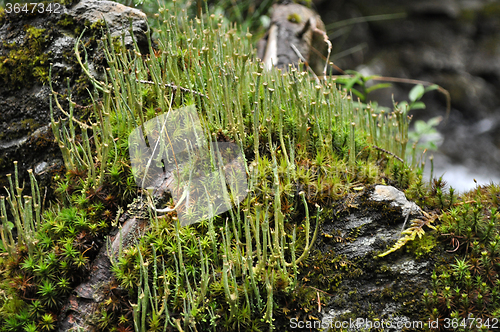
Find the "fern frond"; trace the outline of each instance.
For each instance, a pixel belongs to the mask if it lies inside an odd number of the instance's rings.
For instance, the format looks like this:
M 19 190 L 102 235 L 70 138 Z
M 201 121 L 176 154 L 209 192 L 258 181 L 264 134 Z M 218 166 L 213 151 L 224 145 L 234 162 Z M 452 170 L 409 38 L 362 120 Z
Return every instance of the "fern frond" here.
M 420 238 L 425 234 L 423 227 L 426 226 L 432 229 L 437 230 L 432 224 L 438 217 L 437 215 L 432 215 L 432 216 L 425 212 L 423 212 L 423 218 L 418 218 L 411 220 L 411 227 L 402 232 L 405 236 L 401 238 L 394 244 L 392 248 L 387 251 L 383 253 L 378 255 L 378 257 L 383 257 L 403 247 L 407 242 L 415 240 L 416 235 Z

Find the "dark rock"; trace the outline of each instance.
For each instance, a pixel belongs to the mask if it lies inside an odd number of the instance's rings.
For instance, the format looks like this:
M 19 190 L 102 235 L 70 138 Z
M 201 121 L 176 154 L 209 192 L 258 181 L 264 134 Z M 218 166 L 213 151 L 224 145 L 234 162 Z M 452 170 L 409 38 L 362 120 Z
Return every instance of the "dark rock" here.
M 348 267 L 342 275 L 342 279 L 337 290 L 332 294 L 329 302 L 322 310 L 322 321 L 325 326 L 345 321 L 363 319 L 365 323 L 372 317 L 397 322 L 418 321 L 422 310 L 418 300 L 429 286 L 430 276 L 434 268 L 435 257 L 431 256 L 424 259 L 417 259 L 415 255 L 403 248 L 384 257 L 377 257 L 401 237 L 402 227 L 408 215 L 409 219 L 422 217 L 422 212 L 416 204 L 407 200 L 404 193 L 393 187 L 379 185 L 354 198 L 347 198 L 349 205 L 341 204 L 342 208 L 334 213 L 336 217 L 322 224 L 323 237 L 319 238 L 317 244 L 323 252 L 334 251 Z M 402 331 L 402 328 L 395 328 L 390 331 Z M 437 255 L 438 250 L 431 255 Z
M 125 32 L 125 43 L 132 46 L 132 39 L 129 32 L 130 24 L 139 45 L 145 46 L 146 15 L 138 10 L 109 1 L 85 0 L 66 7 L 61 6 L 58 13 L 53 12 L 49 15 L 35 13 L 30 15 L 8 14 L 0 20 L 0 156 L 0 188 L 7 184 L 5 174 L 13 173 L 13 161 L 19 161 L 19 174 L 21 178 L 28 176 L 25 170 L 41 166 L 44 161 L 48 165 L 43 172 L 48 179 L 58 171 L 62 171 L 59 160 L 61 156 L 50 129 L 50 118 L 49 97 L 51 92 L 48 85 L 50 64 L 52 64 L 52 81 L 54 90 L 61 94 L 60 101 L 66 106 L 65 96 L 69 82 L 73 101 L 82 106 L 89 104 L 90 100 L 86 89 L 90 86 L 75 57 L 74 48 L 77 39 L 86 27 L 82 40 L 87 47 L 89 66 L 96 74 L 104 64 L 104 55 L 99 43 L 104 25 L 100 20 L 104 18 L 113 36 L 117 37 Z M 78 116 L 85 117 L 89 111 L 83 107 L 76 106 L 75 112 Z M 60 116 L 60 112 L 55 112 L 56 119 Z M 45 128 L 40 132 L 36 132 L 39 128 Z
M 460 13 L 460 5 L 456 1 L 452 0 L 443 0 L 439 1 L 424 1 L 414 2 L 410 8 L 413 13 L 421 15 L 434 15 L 438 16 L 441 15 L 449 17 L 454 19 L 458 17 Z

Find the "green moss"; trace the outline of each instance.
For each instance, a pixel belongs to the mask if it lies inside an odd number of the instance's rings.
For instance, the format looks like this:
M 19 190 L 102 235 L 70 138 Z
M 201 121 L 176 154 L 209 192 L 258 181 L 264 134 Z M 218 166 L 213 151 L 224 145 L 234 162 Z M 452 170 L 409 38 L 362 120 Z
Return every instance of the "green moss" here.
M 484 6 L 481 12 L 482 15 L 487 18 L 499 17 L 500 15 L 500 3 L 496 2 L 490 2 Z
M 479 187 L 461 196 L 461 200 L 441 215 L 441 223 L 438 228 L 447 249 L 450 254 L 442 259 L 436 267 L 431 279 L 431 287 L 424 296 L 423 301 L 430 317 L 446 317 L 467 318 L 470 313 L 477 318 L 487 319 L 495 316 L 491 314 L 500 310 L 500 280 L 498 276 L 499 269 L 500 237 L 500 230 L 498 206 L 498 198 L 499 186 L 493 184 L 483 187 Z M 465 297 L 461 294 L 471 294 L 475 295 Z M 432 238 L 427 242 L 432 245 Z
M 42 125 L 32 118 L 27 118 L 29 119 L 24 119 L 19 122 L 13 122 L 9 124 L 7 131 L 0 134 L 0 140 L 8 137 L 9 140 L 15 139 L 23 137 L 27 133 L 31 133 Z
M 291 13 L 293 14 L 288 15 L 287 20 L 294 23 L 300 24 L 302 20 L 300 16 L 296 13 Z
M 48 83 L 49 61 L 49 55 L 43 52 L 51 38 L 52 30 L 42 29 L 27 25 L 24 27 L 25 35 L 24 40 L 20 46 L 14 43 L 3 46 L 11 49 L 7 56 L 0 56 L 0 78 L 4 84 L 12 89 L 28 88 L 32 86 L 34 81 L 43 84 Z
M 426 232 L 427 233 L 421 237 L 423 238 L 418 238 L 413 241 L 408 242 L 406 246 L 407 251 L 413 253 L 417 259 L 422 258 L 428 257 L 432 253 L 434 248 L 439 244 L 439 242 L 434 233 Z
M 67 14 L 62 14 L 60 20 L 56 22 L 56 25 L 68 29 L 73 29 L 78 25 L 75 19 L 69 15 Z
M 32 131 L 40 127 L 40 124 L 33 119 L 31 118 L 27 119 L 23 119 L 21 122 L 21 128 L 25 130 L 30 130 Z
M 40 251 L 67 263 L 62 267 L 54 267 L 54 274 L 70 278 L 76 271 L 85 272 L 84 264 L 96 254 L 100 242 L 116 219 L 115 208 L 132 209 L 116 197 L 134 196 L 137 192 L 130 169 L 127 137 L 134 124 L 143 120 L 145 110 L 151 118 L 170 102 L 170 88 L 166 94 L 156 86 L 135 84 L 135 77 L 177 78 L 174 104 L 195 103 L 215 133 L 235 140 L 240 137 L 249 163 L 252 188 L 241 209 L 179 229 L 175 227 L 175 217 L 169 214 L 154 220 L 135 246 L 127 248 L 113 267 L 117 282 L 130 293 L 119 297 L 128 307 L 113 307 L 112 303 L 117 300 L 111 291 L 99 309 L 101 317 L 96 323 L 111 330 L 120 324 L 118 319 L 137 298 L 145 285 L 144 280 L 151 281 L 146 301 L 154 305 L 136 309 L 139 314 L 148 314 L 168 301 L 165 312 L 179 318 L 178 323 L 187 326 L 195 321 L 203 329 L 215 328 L 219 331 L 249 330 L 250 323 L 257 330 L 269 329 L 274 319 L 277 327 L 285 326 L 289 318 L 315 314 L 319 303 L 329 303 L 325 294 L 343 291 L 342 281 L 358 278 L 366 271 L 375 271 L 380 260 L 351 261 L 328 248 L 314 249 L 296 264 L 290 264 L 305 252 L 307 238 L 315 224 L 353 211 L 376 210 L 390 225 L 401 221 L 401 209 L 367 200 L 368 190 L 359 189 L 384 180 L 401 188 L 409 188 L 425 202 L 432 196 L 414 183 L 418 178 L 411 169 L 391 162 L 370 148 L 371 143 L 365 134 L 372 122 L 361 122 L 365 115 L 353 108 L 349 98 L 329 85 L 313 87 L 307 76 L 296 72 L 263 71 L 259 64 L 239 56 L 235 51 L 251 54 L 252 46 L 226 36 L 222 32 L 209 30 L 219 22 L 209 19 L 195 29 L 208 29 L 203 40 L 194 35 L 192 30 L 178 30 L 178 17 L 168 16 L 164 24 L 170 28 L 161 45 L 159 56 L 121 55 L 112 63 L 107 82 L 126 82 L 101 95 L 95 111 L 110 127 L 94 127 L 91 145 L 98 151 L 86 160 L 104 175 L 102 185 L 97 185 L 97 178 L 78 165 L 68 170 L 67 176 L 56 180 L 60 207 L 43 215 L 43 227 L 37 235 Z M 431 254 L 439 242 L 436 236 L 430 233 L 406 247 L 419 258 Z M 420 290 L 386 288 L 374 294 L 382 300 L 399 301 L 416 297 Z M 357 310 L 376 318 L 377 314 L 358 289 L 345 289 Z M 86 47 L 95 47 L 103 22 L 87 23 Z M 87 92 L 88 79 L 75 73 L 76 83 L 73 93 Z M 361 234 L 359 226 L 347 234 L 337 234 L 342 241 L 352 242 Z M 71 30 L 80 28 L 70 17 L 62 17 L 57 25 Z M 435 185 L 436 209 L 453 205 L 453 199 L 442 200 Z M 45 34 L 42 30 L 28 27 L 25 32 L 34 40 L 41 40 Z M 48 286 L 47 279 L 38 272 L 26 271 L 38 284 Z M 70 150 L 70 157 L 82 160 L 82 146 Z M 19 275 L 19 264 L 30 265 L 28 258 L 24 256 L 11 271 Z M 110 151 L 95 143 L 98 138 L 109 139 Z M 44 266 L 42 255 L 32 254 L 34 263 Z M 396 143 L 395 136 L 383 136 L 379 142 Z M 73 53 L 67 52 L 62 56 L 74 62 Z M 80 143 L 83 136 L 75 135 L 70 141 Z M 377 271 L 384 273 L 391 269 L 383 264 Z M 58 292 L 66 297 L 67 287 L 59 287 Z M 411 311 L 415 306 L 411 299 L 405 310 Z M 20 126 L 31 127 L 37 123 L 27 121 Z M 199 288 L 199 280 L 208 282 L 204 289 Z M 136 77 L 124 68 L 137 69 Z M 44 302 L 52 307 L 50 298 L 45 296 Z M 488 235 L 480 226 L 480 237 Z M 8 45 L 13 50 L 23 46 Z M 357 120 L 355 133 L 351 124 Z M 138 210 L 148 216 L 147 209 Z M 194 44 L 187 47 L 186 39 Z
M 99 29 L 103 28 L 104 29 L 106 28 L 106 24 L 105 24 L 104 20 L 99 20 L 90 25 L 90 29 L 92 30 Z

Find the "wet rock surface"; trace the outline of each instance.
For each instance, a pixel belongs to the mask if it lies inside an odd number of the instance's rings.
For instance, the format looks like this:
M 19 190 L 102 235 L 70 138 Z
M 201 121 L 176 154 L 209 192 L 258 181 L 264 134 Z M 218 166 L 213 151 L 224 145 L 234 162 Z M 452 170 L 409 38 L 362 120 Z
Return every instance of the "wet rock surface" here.
M 131 25 L 140 46 L 145 43 L 146 15 L 140 11 L 111 1 L 84 0 L 65 7 L 61 6 L 60 11 L 42 14 L 36 13 L 28 15 L 6 14 L 0 21 L 0 170 L 0 189 L 7 185 L 5 174 L 13 173 L 13 161 L 19 161 L 19 173 L 21 177 L 26 176 L 26 170 L 36 167 L 47 175 L 62 171 L 62 162 L 59 149 L 55 143 L 50 126 L 50 112 L 49 103 L 50 89 L 48 84 L 50 63 L 52 66 L 52 79 L 54 90 L 61 94 L 60 100 L 67 109 L 66 100 L 68 81 L 72 94 L 72 100 L 78 104 L 75 109 L 77 116 L 86 116 L 89 110 L 84 107 L 91 102 L 86 90 L 89 86 L 88 81 L 74 55 L 74 47 L 77 39 L 85 29 L 82 39 L 87 48 L 87 54 L 91 69 L 98 72 L 104 63 L 104 55 L 99 43 L 104 25 L 102 18 L 108 20 L 108 26 L 113 36 L 119 36 L 125 32 L 125 42 L 131 45 L 132 39 L 128 31 Z M 56 120 L 61 115 L 56 109 Z M 42 187 L 49 182 L 41 182 Z
M 335 322 L 354 321 L 358 319 L 371 320 L 375 318 L 400 322 L 415 321 L 421 318 L 422 309 L 419 300 L 424 292 L 429 286 L 430 277 L 436 261 L 434 255 L 439 255 L 439 249 L 424 259 L 417 259 L 414 253 L 401 249 L 384 257 L 377 256 L 393 245 L 401 236 L 402 227 L 409 212 L 410 219 L 421 217 L 421 210 L 416 204 L 407 200 L 404 193 L 391 186 L 378 185 L 357 196 L 348 198 L 338 206 L 333 218 L 322 223 L 322 237 L 318 238 L 317 246 L 321 247 L 322 252 L 333 251 L 347 267 L 336 291 L 331 296 L 329 302 L 321 309 L 323 326 L 335 326 Z M 402 329 L 395 328 L 390 331 L 402 331 Z M 430 228 L 425 230 L 431 232 Z

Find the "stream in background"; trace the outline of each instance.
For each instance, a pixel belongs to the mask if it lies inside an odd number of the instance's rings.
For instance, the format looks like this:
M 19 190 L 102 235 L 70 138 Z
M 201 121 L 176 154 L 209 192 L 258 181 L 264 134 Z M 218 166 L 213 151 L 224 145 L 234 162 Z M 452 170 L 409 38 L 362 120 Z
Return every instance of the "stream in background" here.
M 434 155 L 434 177 L 438 177 L 442 175 L 444 180 L 451 186 L 461 192 L 467 191 L 472 189 L 479 185 L 485 185 L 493 182 L 500 185 L 500 151 L 497 140 L 500 129 L 500 122 L 492 116 L 475 122 L 471 121 L 459 121 L 451 119 L 450 123 L 445 124 L 441 129 L 444 140 L 438 151 L 432 152 L 428 155 Z M 426 174 L 430 175 L 430 167 L 427 167 Z M 428 161 L 426 165 L 431 165 Z
M 451 162 L 445 155 L 438 151 L 434 153 L 430 153 L 434 156 L 434 172 L 433 177 L 437 178 L 437 177 L 442 176 L 443 180 L 446 181 L 447 185 L 452 187 L 461 193 L 476 188 L 478 184 L 483 186 L 492 182 L 500 185 L 500 176 L 488 169 L 475 168 L 471 168 L 464 165 Z M 425 171 L 424 171 L 426 179 L 430 179 L 430 173 L 431 169 L 429 160 L 427 161 Z M 474 182 L 476 180 L 477 184 Z
M 448 91 L 451 98 L 451 106 L 448 113 L 444 95 L 435 91 L 427 93 L 423 99 L 427 109 L 412 111 L 414 120 L 425 120 L 438 116 L 446 120 L 437 127 L 443 138 L 439 151 L 429 151 L 427 156 L 434 155 L 434 177 L 442 175 L 447 184 L 462 192 L 475 188 L 474 178 L 480 186 L 492 182 L 500 183 L 500 14 L 500 1 L 458 0 L 423 0 L 418 2 L 410 0 L 361 0 L 339 1 L 315 0 L 315 4 L 327 28 L 327 32 L 333 45 L 333 62 L 342 69 L 362 69 L 370 74 L 397 78 L 419 80 L 439 85 Z M 378 90 L 367 97 L 372 100 L 378 100 L 380 105 L 391 106 L 393 96 L 395 101 L 408 100 L 408 94 L 414 84 L 395 83 L 390 89 Z M 426 173 L 430 178 L 430 161 L 426 162 Z

